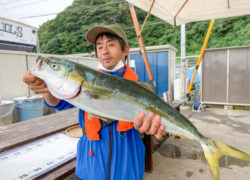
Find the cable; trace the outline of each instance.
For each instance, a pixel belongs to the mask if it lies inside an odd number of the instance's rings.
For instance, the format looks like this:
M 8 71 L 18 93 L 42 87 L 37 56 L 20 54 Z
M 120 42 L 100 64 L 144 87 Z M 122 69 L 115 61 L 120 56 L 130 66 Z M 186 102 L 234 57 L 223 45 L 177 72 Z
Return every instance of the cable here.
M 92 9 L 99 7 L 102 7 L 114 5 L 124 3 L 128 3 L 125 1 L 116 1 L 118 2 L 114 2 L 102 4 L 91 6 L 86 7 L 82 8 L 71 9 L 67 10 L 61 12 L 62 13 L 74 12 L 83 10 Z M 59 13 L 61 13 L 59 12 L 55 13 L 53 13 L 38 15 L 30 16 L 22 17 L 19 19 L 33 18 L 46 16 L 55 15 Z
M 45 40 L 40 40 L 40 42 L 46 42 L 52 40 L 59 40 L 68 39 L 75 38 L 79 38 L 86 37 L 84 35 L 80 35 L 78 36 L 71 36 L 59 38 L 53 38 Z M 156 22 L 158 23 L 154 23 L 146 25 L 143 27 L 148 27 L 156 25 L 167 24 L 164 22 Z M 134 29 L 134 28 L 132 25 L 131 27 L 123 28 L 124 31 L 131 30 L 129 29 Z M 87 32 L 87 31 L 83 33 L 84 34 L 88 33 Z
M 153 23 L 143 26 L 145 27 L 154 26 L 152 25 L 157 25 L 166 24 L 166 22 L 155 22 L 157 23 Z M 127 27 L 129 28 L 125 28 L 122 30 L 126 31 L 127 30 L 134 29 L 134 27 Z
M 7 8 L 7 10 L 16 8 L 21 7 L 27 6 L 40 3 L 42 2 L 49 1 L 47 0 L 41 0 L 39 1 L 38 1 L 30 3 L 20 5 L 11 7 L 9 8 Z
M 20 2 L 22 0 L 12 0 L 14 1 L 9 1 L 5 3 L 4 4 L 4 5 L 11 4 L 16 2 Z

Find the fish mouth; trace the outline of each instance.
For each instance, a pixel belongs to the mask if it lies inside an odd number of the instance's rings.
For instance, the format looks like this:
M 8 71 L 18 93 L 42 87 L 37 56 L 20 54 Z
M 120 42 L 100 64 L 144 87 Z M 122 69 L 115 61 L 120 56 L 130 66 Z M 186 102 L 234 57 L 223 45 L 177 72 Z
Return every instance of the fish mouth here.
M 59 99 L 70 100 L 75 98 L 79 96 L 82 90 L 80 89 L 82 89 L 80 85 L 74 92 L 73 92 L 69 94 L 64 94 L 60 92 L 58 92 L 55 90 L 56 89 L 50 86 L 48 86 L 49 91 L 50 91 L 53 96 Z
M 42 57 L 40 56 L 39 56 L 36 61 L 36 66 L 38 70 L 41 70 L 43 66 L 44 61 Z
M 69 100 L 73 99 L 77 97 L 81 94 L 82 90 L 82 88 L 83 87 L 79 86 L 79 89 L 77 93 L 73 96 L 69 98 L 68 98 L 64 100 Z

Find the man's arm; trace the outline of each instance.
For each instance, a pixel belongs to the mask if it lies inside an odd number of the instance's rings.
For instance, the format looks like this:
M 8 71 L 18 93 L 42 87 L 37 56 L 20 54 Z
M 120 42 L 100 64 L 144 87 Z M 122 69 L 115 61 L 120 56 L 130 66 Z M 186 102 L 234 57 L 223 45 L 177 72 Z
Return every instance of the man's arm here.
M 33 75 L 32 75 L 30 71 L 28 71 L 23 77 L 23 81 L 27 84 L 32 91 L 37 94 L 43 94 L 44 99 L 47 103 L 48 104 L 52 106 L 56 106 L 60 101 L 61 100 L 55 97 L 51 94 L 43 80 Z

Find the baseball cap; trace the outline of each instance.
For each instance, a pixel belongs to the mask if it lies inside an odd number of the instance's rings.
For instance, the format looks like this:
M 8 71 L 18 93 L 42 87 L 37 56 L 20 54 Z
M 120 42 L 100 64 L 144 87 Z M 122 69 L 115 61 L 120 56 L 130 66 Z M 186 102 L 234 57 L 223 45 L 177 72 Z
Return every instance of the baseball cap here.
M 100 34 L 103 33 L 109 33 L 115 35 L 119 37 L 124 41 L 126 45 L 128 45 L 128 41 L 125 33 L 121 28 L 119 25 L 115 24 L 110 24 L 112 25 L 95 26 L 89 30 L 86 34 L 86 38 L 91 44 L 95 44 L 96 37 Z

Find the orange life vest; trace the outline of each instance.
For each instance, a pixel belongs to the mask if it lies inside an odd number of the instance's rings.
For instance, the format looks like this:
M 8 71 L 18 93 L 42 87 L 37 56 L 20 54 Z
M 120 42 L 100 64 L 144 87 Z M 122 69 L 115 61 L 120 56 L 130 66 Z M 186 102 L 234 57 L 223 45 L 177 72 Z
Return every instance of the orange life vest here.
M 85 118 L 85 131 L 87 136 L 89 140 L 98 140 L 100 139 L 99 132 L 101 128 L 100 121 L 100 119 L 96 117 L 91 117 L 91 115 L 87 112 L 86 111 L 84 116 Z M 136 73 L 127 65 L 126 66 L 126 70 L 123 77 L 126 79 L 134 81 L 138 81 L 138 77 Z M 134 123 L 130 122 L 120 121 L 118 121 L 117 131 L 126 131 L 132 128 L 133 128 Z M 101 71 L 103 70 L 98 70 Z

